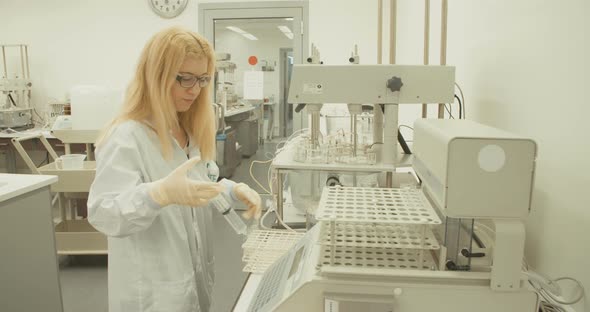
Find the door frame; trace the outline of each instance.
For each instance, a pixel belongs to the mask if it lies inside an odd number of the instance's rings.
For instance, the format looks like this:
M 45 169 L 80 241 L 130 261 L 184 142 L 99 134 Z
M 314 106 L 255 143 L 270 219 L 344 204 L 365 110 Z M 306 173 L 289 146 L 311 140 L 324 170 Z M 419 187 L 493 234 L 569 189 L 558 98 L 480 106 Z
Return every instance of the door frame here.
M 304 57 L 309 49 L 309 6 L 308 1 L 263 1 L 261 2 L 233 2 L 211 3 L 200 3 L 198 6 L 198 32 L 208 39 L 214 45 L 215 40 L 214 27 L 215 20 L 220 19 L 277 18 L 293 17 L 293 32 L 294 36 L 293 49 L 294 64 L 304 64 Z M 307 126 L 307 120 L 305 110 L 299 113 L 293 112 L 293 131 L 299 130 Z M 279 112 L 283 112 L 287 107 L 287 102 L 283 105 L 279 105 Z M 280 125 L 279 129 L 283 129 L 284 125 Z M 282 119 L 281 114 L 279 113 L 279 119 Z
M 293 48 L 280 48 L 279 57 L 280 68 L 281 72 L 279 84 L 280 88 L 278 103 L 279 111 L 279 126 L 279 137 L 287 137 L 288 106 L 288 102 L 286 100 L 289 95 L 285 93 L 288 89 L 286 79 L 288 75 L 287 71 L 288 71 L 287 63 L 288 57 L 289 52 L 293 52 Z M 293 109 L 291 106 L 291 110 Z

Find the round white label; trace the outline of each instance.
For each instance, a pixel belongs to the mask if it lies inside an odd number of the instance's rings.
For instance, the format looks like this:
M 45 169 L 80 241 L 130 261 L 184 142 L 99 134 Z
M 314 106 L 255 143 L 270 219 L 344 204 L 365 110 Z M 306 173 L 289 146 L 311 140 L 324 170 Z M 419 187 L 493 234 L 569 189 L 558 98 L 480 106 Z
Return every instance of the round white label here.
M 506 160 L 505 152 L 500 146 L 496 145 L 486 145 L 479 151 L 478 158 L 478 162 L 481 169 L 487 172 L 496 172 L 503 168 Z

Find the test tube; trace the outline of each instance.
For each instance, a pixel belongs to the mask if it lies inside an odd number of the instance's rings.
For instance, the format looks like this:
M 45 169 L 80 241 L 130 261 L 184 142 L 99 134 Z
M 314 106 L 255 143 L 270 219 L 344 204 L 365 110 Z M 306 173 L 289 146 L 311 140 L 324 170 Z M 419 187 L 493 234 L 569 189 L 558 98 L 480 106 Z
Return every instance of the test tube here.
M 223 197 L 223 194 L 219 194 L 219 195 L 215 197 L 210 201 L 213 205 L 224 217 L 237 234 L 242 235 L 247 235 L 247 226 L 244 222 L 231 206 L 229 202 Z

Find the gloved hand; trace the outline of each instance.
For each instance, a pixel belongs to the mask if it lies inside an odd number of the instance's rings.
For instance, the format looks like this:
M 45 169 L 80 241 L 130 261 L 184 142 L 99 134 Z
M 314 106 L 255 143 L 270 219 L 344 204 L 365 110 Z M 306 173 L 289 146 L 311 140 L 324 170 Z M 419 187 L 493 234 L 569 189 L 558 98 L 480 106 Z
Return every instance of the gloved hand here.
M 258 193 L 252 189 L 247 185 L 243 183 L 237 183 L 233 188 L 233 192 L 234 196 L 247 205 L 249 209 L 242 215 L 246 218 L 249 219 L 253 217 L 258 220 L 261 215 L 261 199 Z
M 149 187 L 149 194 L 153 200 L 162 206 L 166 206 L 172 204 L 185 205 L 194 207 L 206 205 L 210 200 L 224 190 L 223 186 L 217 183 L 197 181 L 190 179 L 187 175 L 189 170 L 195 166 L 201 159 L 196 157 L 188 160 L 164 178 L 151 183 Z

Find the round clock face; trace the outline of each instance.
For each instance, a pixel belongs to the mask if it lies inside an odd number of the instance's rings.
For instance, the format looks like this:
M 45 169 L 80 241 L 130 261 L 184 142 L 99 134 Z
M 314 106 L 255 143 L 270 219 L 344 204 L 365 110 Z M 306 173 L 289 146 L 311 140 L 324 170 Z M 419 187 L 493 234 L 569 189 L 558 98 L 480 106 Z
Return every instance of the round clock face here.
M 164 18 L 173 18 L 181 14 L 186 7 L 189 0 L 148 0 L 153 11 L 160 16 Z

